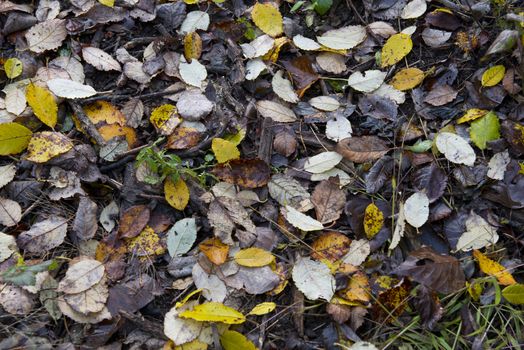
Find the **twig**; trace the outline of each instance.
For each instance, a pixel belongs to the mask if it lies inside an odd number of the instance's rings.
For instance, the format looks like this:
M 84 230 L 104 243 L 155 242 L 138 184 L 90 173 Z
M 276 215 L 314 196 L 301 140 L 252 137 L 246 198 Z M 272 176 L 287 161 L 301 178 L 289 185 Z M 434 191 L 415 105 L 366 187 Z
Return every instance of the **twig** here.
M 81 106 L 77 103 L 72 101 L 68 101 L 69 105 L 74 112 L 76 116 L 80 121 L 87 134 L 95 140 L 98 145 L 103 146 L 107 143 L 100 134 L 94 125 L 89 119 L 83 110 Z

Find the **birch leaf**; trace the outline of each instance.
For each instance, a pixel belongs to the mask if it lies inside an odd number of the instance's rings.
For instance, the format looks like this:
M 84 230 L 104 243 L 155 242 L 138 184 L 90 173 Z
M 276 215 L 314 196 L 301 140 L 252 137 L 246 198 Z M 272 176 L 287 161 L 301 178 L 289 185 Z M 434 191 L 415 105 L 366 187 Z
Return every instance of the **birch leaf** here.
M 308 299 L 313 300 L 322 299 L 328 301 L 330 301 L 334 294 L 336 282 L 329 269 L 324 263 L 312 260 L 308 257 L 305 258 L 301 257 L 296 262 L 292 271 L 292 277 L 294 282 L 297 287 Z

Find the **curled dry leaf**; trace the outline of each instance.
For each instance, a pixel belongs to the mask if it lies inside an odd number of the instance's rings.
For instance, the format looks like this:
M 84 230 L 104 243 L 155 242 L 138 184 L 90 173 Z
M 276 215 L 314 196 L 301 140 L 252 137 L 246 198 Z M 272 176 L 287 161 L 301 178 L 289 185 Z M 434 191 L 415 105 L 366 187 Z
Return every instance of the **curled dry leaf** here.
M 385 142 L 375 136 L 363 136 L 361 137 L 353 137 L 342 140 L 337 144 L 336 151 L 345 158 L 356 163 L 366 163 L 380 158 L 386 154 L 389 150 Z

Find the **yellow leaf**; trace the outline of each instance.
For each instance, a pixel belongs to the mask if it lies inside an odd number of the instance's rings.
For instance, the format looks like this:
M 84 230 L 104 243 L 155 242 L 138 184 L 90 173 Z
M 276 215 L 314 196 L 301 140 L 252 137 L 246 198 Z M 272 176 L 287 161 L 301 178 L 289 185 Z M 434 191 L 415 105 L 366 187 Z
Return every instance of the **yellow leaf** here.
M 338 232 L 331 231 L 322 234 L 312 243 L 312 247 L 313 251 L 311 255 L 312 259 L 318 260 L 325 259 L 330 262 L 333 263 L 343 257 L 349 250 L 351 240 L 343 234 Z
M 412 89 L 418 85 L 423 81 L 425 76 L 423 71 L 417 68 L 407 68 L 401 70 L 395 74 L 390 84 L 391 85 L 398 90 L 403 91 L 407 90 Z
M 164 104 L 154 109 L 150 117 L 150 120 L 154 127 L 163 135 L 170 135 L 179 123 L 180 125 L 181 120 L 178 116 L 177 110 L 176 106 L 169 104 Z
M 278 59 L 280 51 L 283 46 L 284 45 L 290 41 L 287 37 L 276 38 L 272 48 L 266 54 L 262 56 L 262 60 L 269 60 L 275 63 Z
M 474 280 L 472 283 L 470 283 L 466 281 L 466 285 L 468 292 L 472 298 L 472 299 L 476 301 L 480 300 L 480 297 L 482 293 L 483 287 L 482 289 L 482 285 Z
M 273 302 L 264 302 L 255 306 L 247 315 L 264 315 L 269 313 L 275 310 L 276 306 L 277 305 Z
M 459 124 L 477 119 L 484 116 L 488 111 L 482 109 L 472 108 L 467 110 L 465 114 L 460 118 L 457 120 L 457 124 Z
M 518 173 L 522 175 L 524 175 L 524 162 L 519 162 L 519 171 Z
M 33 135 L 29 142 L 27 150 L 27 160 L 37 163 L 43 163 L 48 161 L 53 158 L 70 150 L 73 146 L 72 142 L 64 135 L 58 132 L 52 132 L 46 131 L 33 134 Z
M 114 7 L 115 0 L 98 0 L 99 3 L 105 6 L 112 7 Z
M 253 247 L 251 248 L 243 249 L 236 253 L 234 257 L 236 263 L 242 266 L 251 267 L 259 267 L 271 264 L 276 258 L 269 252 L 265 250 L 260 248 Z
M 511 274 L 507 270 L 506 268 L 497 262 L 490 259 L 478 250 L 473 250 L 473 256 L 477 259 L 481 271 L 488 275 L 496 277 L 500 285 L 511 285 L 517 283 Z
M 157 255 L 161 255 L 165 253 L 165 249 L 162 245 L 159 237 L 150 226 L 146 226 L 142 232 L 137 236 L 127 240 L 127 247 L 129 252 L 132 252 L 138 256 L 142 257 L 147 259 L 148 257 Z
M 220 342 L 224 350 L 257 350 L 257 347 L 248 339 L 245 336 L 238 332 L 230 330 L 226 330 L 220 337 Z
M 273 37 L 275 37 L 283 33 L 283 20 L 282 16 L 279 11 L 276 7 L 269 3 L 264 3 L 264 4 L 257 2 L 255 5 L 251 14 L 253 21 L 257 27 L 265 33 Z
M 199 0 L 183 0 L 185 3 L 190 5 L 195 4 L 199 2 Z
M 220 265 L 224 263 L 227 259 L 229 251 L 229 246 L 223 243 L 217 237 L 213 237 L 205 240 L 199 244 L 199 248 L 203 253 L 212 263 L 216 265 Z
M 126 126 L 121 126 L 118 124 L 107 124 L 109 125 L 104 125 L 98 129 L 99 133 L 103 137 L 105 141 L 108 141 L 115 137 L 120 136 L 125 136 L 125 137 L 130 149 L 131 149 L 136 142 L 136 138 L 137 139 L 135 130 L 133 128 Z
M 245 322 L 245 316 L 241 313 L 234 309 L 217 302 L 208 302 L 196 306 L 191 310 L 187 310 L 180 313 L 179 317 L 193 319 L 197 321 L 218 322 L 229 324 L 240 324 Z
M 219 138 L 214 138 L 212 141 L 212 149 L 218 162 L 219 163 L 223 163 L 227 162 L 231 160 L 240 158 L 240 153 L 236 146 L 233 142 Z
M 406 34 L 402 33 L 398 33 L 391 36 L 386 42 L 382 49 L 381 54 L 381 67 L 383 68 L 394 64 L 398 62 L 403 58 L 412 50 L 413 44 L 410 36 Z
M 4 68 L 6 76 L 10 79 L 13 79 L 21 75 L 21 74 L 23 70 L 23 64 L 19 59 L 15 58 L 9 58 L 4 64 Z
M 226 134 L 223 138 L 228 141 L 229 141 L 235 145 L 236 146 L 238 146 L 245 137 L 246 135 L 246 129 L 240 128 L 237 133 L 233 134 Z
M 4 123 L 0 125 L 0 155 L 8 155 L 17 154 L 21 152 L 27 148 L 30 139 L 32 134 L 31 130 L 20 124 L 16 123 Z
M 187 343 L 174 347 L 174 350 L 204 350 L 208 349 L 208 344 L 200 341 L 197 339 Z
M 502 290 L 502 294 L 507 301 L 513 304 L 517 304 L 520 305 L 524 304 L 524 284 L 515 284 L 505 288 Z
M 184 38 L 184 55 L 188 63 L 190 63 L 192 59 L 199 59 L 202 52 L 202 40 L 198 33 L 192 32 L 187 34 Z
M 92 123 L 96 125 L 100 123 L 111 124 L 118 124 L 122 126 L 126 125 L 126 119 L 122 112 L 118 108 L 114 106 L 110 103 L 106 101 L 97 101 L 82 108 Z
M 369 287 L 369 282 L 368 278 L 364 273 L 359 271 L 354 274 L 350 278 L 348 285 L 342 292 L 343 297 L 347 300 L 350 301 L 368 302 L 370 300 Z
M 184 180 L 180 178 L 174 183 L 170 178 L 167 178 L 164 183 L 165 198 L 169 204 L 173 207 L 178 210 L 184 210 L 188 203 L 190 194 L 189 189 L 187 185 Z
M 383 225 L 384 219 L 383 213 L 380 210 L 374 203 L 370 203 L 365 209 L 364 222 L 364 228 L 366 235 L 368 239 L 372 239 L 381 229 Z
M 58 111 L 58 107 L 56 102 L 53 96 L 50 91 L 42 87 L 35 85 L 31 83 L 27 86 L 26 93 L 26 98 L 29 105 L 32 109 L 37 118 L 41 120 L 44 124 L 52 128 L 56 125 L 57 121 Z
M 482 86 L 487 87 L 491 87 L 497 85 L 504 78 L 505 72 L 505 67 L 502 65 L 497 65 L 488 69 L 484 72 L 482 76 L 481 81 Z
M 202 292 L 203 289 L 197 289 L 190 293 L 186 296 L 180 301 L 175 304 L 175 306 L 177 309 L 180 308 L 185 305 L 190 298 L 195 295 L 201 292 Z

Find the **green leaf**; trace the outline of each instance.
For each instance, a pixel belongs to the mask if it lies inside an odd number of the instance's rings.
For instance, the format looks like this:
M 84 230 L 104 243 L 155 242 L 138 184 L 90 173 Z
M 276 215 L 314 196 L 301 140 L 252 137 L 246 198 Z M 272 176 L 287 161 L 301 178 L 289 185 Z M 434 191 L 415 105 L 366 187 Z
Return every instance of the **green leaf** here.
M 28 265 L 15 265 L 10 267 L 4 272 L 0 275 L 3 281 L 11 283 L 19 286 L 34 285 L 36 282 L 36 274 L 40 272 L 56 269 L 57 264 L 54 260 L 50 260 L 39 264 L 27 266 Z
M 5 73 L 8 78 L 13 79 L 17 77 L 22 74 L 23 68 L 23 64 L 19 59 L 15 58 L 10 58 L 4 63 L 4 67 Z
M 314 8 L 316 12 L 320 15 L 323 15 L 327 13 L 331 7 L 333 3 L 333 1 L 331 0 L 316 0 L 314 4 Z
M 486 149 L 486 143 L 500 138 L 500 124 L 499 120 L 497 116 L 494 112 L 489 112 L 483 117 L 474 121 L 471 123 L 470 134 L 471 139 L 479 149 L 483 150 Z
M 423 140 L 425 141 L 418 140 L 414 145 L 410 146 L 405 146 L 404 148 L 415 153 L 422 153 L 427 151 L 432 148 L 433 141 L 429 140 Z
M 521 305 L 524 304 L 524 284 L 515 284 L 507 287 L 502 290 L 502 294 L 507 301 L 513 304 L 517 304 Z

